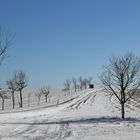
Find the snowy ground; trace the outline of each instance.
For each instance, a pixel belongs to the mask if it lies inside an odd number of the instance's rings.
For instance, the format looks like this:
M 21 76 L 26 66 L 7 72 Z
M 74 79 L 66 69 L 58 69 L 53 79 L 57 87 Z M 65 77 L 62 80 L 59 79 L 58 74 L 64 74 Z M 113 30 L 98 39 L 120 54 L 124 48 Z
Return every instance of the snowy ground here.
M 73 100 L 60 105 L 59 106 L 45 107 L 30 110 L 30 111 L 26 110 L 21 112 L 13 112 L 9 113 L 5 112 L 0 114 L 0 140 L 140 140 L 140 115 L 139 102 L 134 100 L 131 105 L 126 104 L 126 118 L 123 122 L 123 120 L 119 119 L 120 115 L 120 111 L 119 104 L 115 98 L 111 98 L 107 94 L 100 90 L 88 90 L 81 93 L 82 94 L 77 94 Z M 61 96 L 60 98 L 65 98 Z

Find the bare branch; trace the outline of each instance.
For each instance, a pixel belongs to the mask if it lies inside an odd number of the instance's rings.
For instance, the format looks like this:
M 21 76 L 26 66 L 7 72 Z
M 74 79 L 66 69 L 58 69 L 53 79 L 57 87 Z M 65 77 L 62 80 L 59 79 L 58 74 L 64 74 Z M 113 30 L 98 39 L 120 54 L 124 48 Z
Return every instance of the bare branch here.
M 5 30 L 0 24 L 0 66 L 3 61 L 6 55 L 7 50 L 9 46 L 10 46 L 13 39 L 13 37 L 11 33 L 7 30 Z

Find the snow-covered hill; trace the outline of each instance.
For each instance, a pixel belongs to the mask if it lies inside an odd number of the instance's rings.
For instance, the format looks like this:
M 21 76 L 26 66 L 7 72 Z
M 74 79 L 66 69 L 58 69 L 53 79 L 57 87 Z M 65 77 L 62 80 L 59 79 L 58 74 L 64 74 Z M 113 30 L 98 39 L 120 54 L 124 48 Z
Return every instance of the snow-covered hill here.
M 67 96 L 63 95 L 64 94 L 59 95 L 59 100 L 66 100 L 62 104 L 49 107 L 40 105 L 40 108 L 37 109 L 32 107 L 29 111 L 26 107 L 26 111 L 18 112 L 0 113 L 0 139 L 3 140 L 113 140 L 139 140 L 140 134 L 140 110 L 138 106 L 139 102 L 134 100 L 133 100 L 131 104 L 126 104 L 126 114 L 127 120 L 123 121 L 119 119 L 120 115 L 120 106 L 118 101 L 113 97 L 112 98 L 106 93 L 101 90 L 97 89 L 91 90 L 86 90 L 78 93 Z M 55 96 L 55 93 L 52 100 Z

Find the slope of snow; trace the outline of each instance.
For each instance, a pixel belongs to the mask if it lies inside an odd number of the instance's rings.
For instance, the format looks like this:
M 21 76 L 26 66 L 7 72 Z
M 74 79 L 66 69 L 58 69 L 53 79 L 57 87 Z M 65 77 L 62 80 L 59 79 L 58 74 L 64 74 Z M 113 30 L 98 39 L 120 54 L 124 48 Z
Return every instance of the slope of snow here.
M 140 111 L 137 105 L 133 106 L 134 102 L 126 105 L 126 115 L 127 119 L 123 120 L 119 119 L 120 113 L 120 109 L 119 102 L 115 98 L 111 98 L 107 93 L 105 93 L 101 90 L 87 90 L 75 95 L 71 95 L 74 99 L 58 106 L 53 106 L 48 108 L 44 108 L 36 110 L 27 111 L 11 113 L 0 114 L 0 139 L 3 140 L 113 140 L 139 140 L 140 134 Z M 59 96 L 60 100 L 65 96 Z M 136 119 L 129 119 L 129 117 L 133 117 Z

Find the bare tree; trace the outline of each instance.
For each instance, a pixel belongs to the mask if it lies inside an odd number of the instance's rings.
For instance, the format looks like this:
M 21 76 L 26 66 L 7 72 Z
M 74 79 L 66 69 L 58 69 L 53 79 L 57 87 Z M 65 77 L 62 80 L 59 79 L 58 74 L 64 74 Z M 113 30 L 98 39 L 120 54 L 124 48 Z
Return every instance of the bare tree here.
M 41 87 L 40 92 L 45 98 L 46 104 L 48 101 L 48 96 L 50 92 L 49 86 L 48 88 L 47 86 L 42 88 Z
M 4 110 L 4 107 L 5 99 L 8 99 L 9 97 L 6 90 L 1 90 L 0 93 L 0 97 L 2 100 L 2 110 Z
M 83 78 L 83 85 L 84 89 L 87 89 L 88 85 L 88 82 L 86 77 L 84 80 Z
M 77 83 L 77 79 L 73 77 L 72 80 L 72 82 L 74 87 L 75 93 L 77 90 L 77 86 L 78 88 Z
M 38 106 L 40 104 L 40 100 L 42 95 L 40 91 L 36 93 L 35 92 L 35 97 L 36 95 L 38 102 Z
M 13 110 L 15 107 L 15 98 L 14 94 L 17 89 L 16 83 L 15 80 L 15 76 L 14 78 L 6 82 L 6 83 L 8 87 L 8 88 L 12 94 L 12 98 L 13 106 Z
M 105 67 L 104 66 L 104 71 L 99 77 L 101 81 L 103 86 L 104 86 L 105 90 L 114 95 L 119 101 L 121 105 L 121 113 L 123 120 L 125 117 L 125 111 L 124 106 L 127 101 L 131 99 L 131 98 L 139 87 L 140 85 L 140 58 L 136 57 L 134 54 L 130 53 L 120 57 L 113 57 L 109 59 L 109 66 Z
M 64 82 L 64 90 L 69 94 L 70 94 L 71 84 L 71 80 L 66 79 Z
M 27 87 L 27 82 L 26 73 L 22 71 L 17 72 L 19 73 L 15 73 L 15 78 L 17 89 L 18 92 L 19 90 L 20 94 L 20 107 L 23 107 L 23 101 L 22 94 L 22 90 Z
M 83 90 L 83 79 L 81 75 L 78 79 L 79 85 L 80 90 Z
M 81 76 L 78 78 L 79 86 L 80 90 L 87 89 L 87 78 L 82 79 L 84 78 Z

